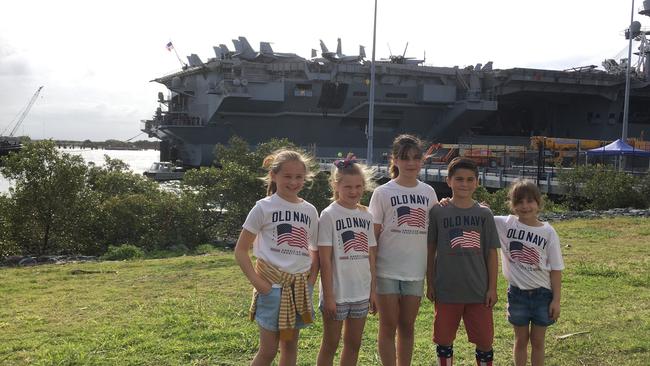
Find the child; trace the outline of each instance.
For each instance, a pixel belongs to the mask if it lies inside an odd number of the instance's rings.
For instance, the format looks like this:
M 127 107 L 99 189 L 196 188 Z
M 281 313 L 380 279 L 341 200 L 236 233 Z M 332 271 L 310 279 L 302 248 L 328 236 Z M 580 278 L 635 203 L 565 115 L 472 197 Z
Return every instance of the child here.
M 376 270 L 376 287 L 379 318 L 378 351 L 383 365 L 409 365 L 412 357 L 415 320 L 419 310 L 427 264 L 427 230 L 428 212 L 438 201 L 434 188 L 418 180 L 418 175 L 421 171 L 423 150 L 421 141 L 416 137 L 408 135 L 400 135 L 395 139 L 392 147 L 390 172 L 393 179 L 375 190 L 370 201 L 369 209 L 374 219 L 375 234 L 378 242 Z M 397 346 L 395 343 L 397 333 Z
M 471 198 L 478 185 L 478 170 L 474 161 L 464 158 L 455 158 L 449 163 L 447 182 L 452 191 L 452 198 L 445 207 L 438 205 L 431 210 L 429 224 L 429 250 L 427 270 L 427 297 L 435 303 L 435 313 L 433 341 L 437 346 L 438 366 L 448 366 L 453 364 L 453 343 L 461 318 L 464 322 L 469 341 L 476 345 L 476 358 L 478 366 L 491 366 L 493 357 L 492 347 L 494 331 L 493 327 L 492 308 L 497 300 L 496 282 L 497 278 L 498 262 L 496 250 L 500 245 L 492 213 L 488 208 L 480 206 Z
M 318 268 L 317 248 L 315 244 L 317 235 L 318 213 L 314 206 L 298 197 L 308 175 L 309 160 L 299 153 L 291 150 L 281 150 L 267 157 L 264 162 L 264 167 L 269 169 L 267 197 L 258 201 L 248 215 L 235 248 L 235 259 L 254 288 L 250 317 L 258 323 L 260 335 L 259 349 L 251 365 L 270 365 L 275 358 L 279 343 L 280 351 L 280 365 L 295 365 L 297 361 L 297 345 L 299 330 L 312 322 L 312 313 L 311 290 L 316 279 Z M 248 251 L 252 244 L 253 252 L 257 260 L 254 268 L 251 262 Z
M 502 248 L 501 252 L 502 268 L 505 277 L 509 283 L 507 311 L 509 322 L 514 326 L 515 340 L 513 353 L 516 366 L 526 365 L 527 359 L 527 348 L 530 339 L 531 349 L 531 365 L 536 366 L 544 365 L 544 342 L 546 327 L 552 324 L 560 317 L 561 272 L 564 268 L 558 235 L 550 224 L 539 221 L 537 216 L 543 205 L 542 196 L 537 186 L 532 181 L 519 179 L 513 182 L 508 194 L 510 208 L 514 215 L 504 216 L 496 216 L 495 220 Z
M 374 281 L 376 246 L 372 217 L 365 207 L 358 204 L 364 192 L 370 185 L 370 175 L 368 170 L 356 161 L 353 155 L 349 154 L 345 160 L 336 160 L 330 179 L 334 202 L 322 211 L 319 223 L 318 240 L 321 276 L 320 307 L 323 314 L 323 323 L 324 333 L 318 358 L 317 365 L 332 365 L 343 327 L 345 328 L 343 348 L 340 359 L 340 365 L 356 365 L 367 314 L 375 308 Z

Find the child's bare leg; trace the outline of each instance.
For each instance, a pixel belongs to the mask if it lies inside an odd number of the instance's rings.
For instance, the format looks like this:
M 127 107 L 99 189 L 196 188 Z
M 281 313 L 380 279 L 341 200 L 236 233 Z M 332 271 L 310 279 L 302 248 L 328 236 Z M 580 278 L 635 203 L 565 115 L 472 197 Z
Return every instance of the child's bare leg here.
M 515 366 L 525 366 L 527 363 L 527 351 L 529 339 L 529 326 L 513 326 L 515 335 L 515 340 L 513 348 L 513 353 L 515 364 Z
M 297 361 L 297 347 L 299 335 L 299 330 L 294 330 L 294 336 L 289 340 L 280 340 L 279 343 L 280 353 L 279 366 L 292 366 L 296 365 Z
M 544 347 L 546 327 L 540 326 L 532 325 L 530 334 L 531 350 L 531 366 L 543 366 L 545 360 Z
M 333 363 L 334 357 L 340 340 L 343 323 L 342 321 L 338 321 L 325 316 L 323 316 L 323 336 L 320 350 L 318 355 L 317 364 L 319 366 L 331 366 Z
M 396 366 L 395 337 L 399 319 L 400 308 L 399 295 L 395 294 L 378 294 L 377 299 L 379 319 L 378 351 L 383 366 Z
M 344 344 L 341 356 L 340 363 L 341 366 L 356 365 L 357 363 L 359 352 L 361 345 L 363 330 L 367 319 L 365 318 L 346 319 L 345 323 L 344 338 Z
M 399 310 L 399 318 L 397 332 L 397 364 L 400 366 L 406 366 L 411 364 L 414 340 L 414 327 L 416 318 L 419 310 L 421 298 L 418 296 L 404 295 L 400 297 Z
M 275 358 L 278 349 L 279 333 L 277 332 L 267 330 L 259 326 L 260 337 L 259 338 L 259 348 L 257 353 L 250 366 L 266 366 L 271 364 Z

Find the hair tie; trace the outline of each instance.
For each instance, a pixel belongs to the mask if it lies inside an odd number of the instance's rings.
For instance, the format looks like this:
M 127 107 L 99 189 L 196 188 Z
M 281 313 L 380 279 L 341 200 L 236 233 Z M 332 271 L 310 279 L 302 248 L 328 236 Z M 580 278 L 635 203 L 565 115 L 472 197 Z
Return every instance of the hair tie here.
M 339 169 L 343 169 L 348 167 L 352 165 L 353 164 L 357 163 L 356 156 L 351 153 L 349 153 L 347 157 L 344 159 L 339 159 L 335 161 L 334 160 L 334 165 Z

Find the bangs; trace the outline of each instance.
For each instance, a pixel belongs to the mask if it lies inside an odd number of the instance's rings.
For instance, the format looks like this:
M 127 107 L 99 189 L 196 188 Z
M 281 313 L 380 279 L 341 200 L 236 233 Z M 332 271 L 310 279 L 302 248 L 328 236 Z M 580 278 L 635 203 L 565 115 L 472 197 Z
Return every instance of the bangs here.
M 411 153 L 414 159 L 422 159 L 423 155 L 422 151 L 419 145 L 415 140 L 413 143 L 405 143 L 399 147 L 396 155 L 398 159 L 405 160 L 409 160 Z
M 526 184 L 523 184 L 518 186 L 513 189 L 511 199 L 514 204 L 521 202 L 527 199 L 532 199 L 536 201 L 541 206 L 541 196 L 536 186 L 532 187 Z

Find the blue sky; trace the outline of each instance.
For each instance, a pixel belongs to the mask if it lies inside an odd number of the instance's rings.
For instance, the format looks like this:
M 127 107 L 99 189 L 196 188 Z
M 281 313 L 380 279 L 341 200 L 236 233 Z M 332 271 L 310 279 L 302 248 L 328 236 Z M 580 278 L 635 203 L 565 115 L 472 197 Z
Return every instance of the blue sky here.
M 157 105 L 157 93 L 166 88 L 148 81 L 179 69 L 178 59 L 164 47 L 171 40 L 182 57 L 194 52 L 204 60 L 214 56 L 212 46 L 224 43 L 231 47 L 231 39 L 244 35 L 255 48 L 260 41 L 271 41 L 276 51 L 297 53 L 307 58 L 321 38 L 334 50 L 337 36 L 343 38 L 343 53 L 356 54 L 361 43 L 371 57 L 373 0 L 340 1 L 283 0 L 269 1 L 134 1 L 116 0 L 112 2 L 24 0 L 4 4 L 0 17 L 0 132 L 17 116 L 40 85 L 46 86 L 18 133 L 37 138 L 106 140 L 110 138 L 126 139 L 139 134 L 139 120 L 150 118 Z M 598 65 L 606 58 L 617 58 L 627 45 L 622 33 L 629 23 L 632 2 L 611 0 L 483 1 L 477 0 L 451 1 L 379 0 L 377 35 L 377 58 L 388 56 L 388 43 L 394 53 L 401 52 L 408 40 L 408 55 L 421 57 L 426 50 L 427 64 L 438 66 L 463 66 L 493 61 L 495 68 L 525 67 L 559 69 L 591 64 Z M 635 19 L 650 26 L 650 19 L 635 12 Z M 640 8 L 643 1 L 637 0 L 634 7 Z

